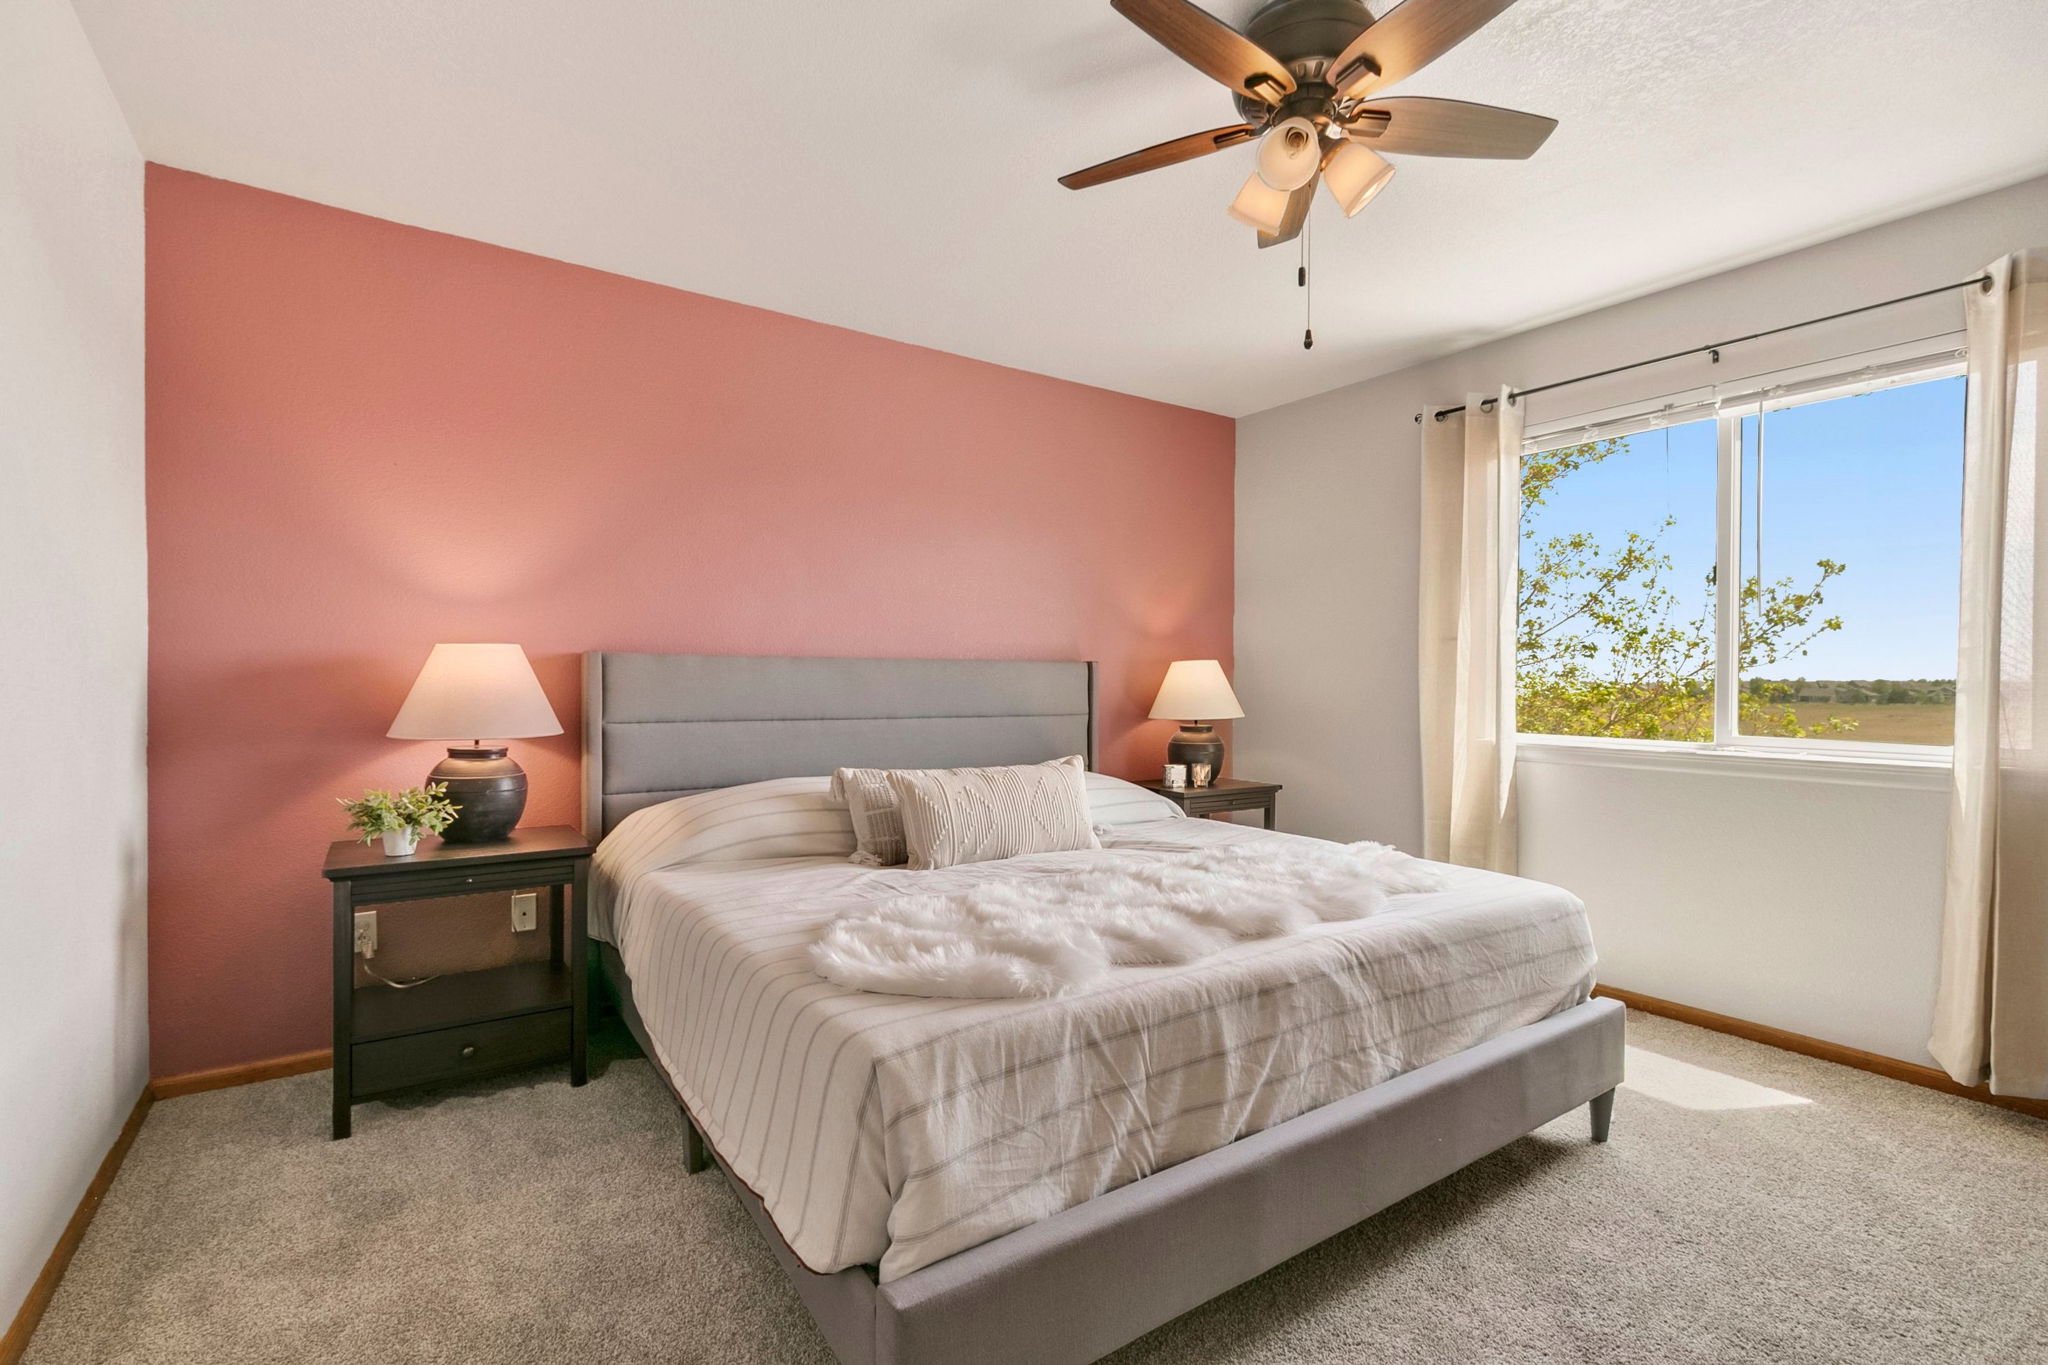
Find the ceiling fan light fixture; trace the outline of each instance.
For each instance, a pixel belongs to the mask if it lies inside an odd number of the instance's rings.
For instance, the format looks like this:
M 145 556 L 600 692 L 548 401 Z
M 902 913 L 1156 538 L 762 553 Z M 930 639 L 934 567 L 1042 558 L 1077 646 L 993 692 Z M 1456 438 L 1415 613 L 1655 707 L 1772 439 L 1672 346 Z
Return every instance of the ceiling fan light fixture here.
M 1246 181 L 1228 208 L 1231 217 L 1266 234 L 1276 234 L 1281 227 L 1290 197 L 1288 192 L 1271 188 L 1258 173 L 1253 173 Z
M 1355 216 L 1390 183 L 1396 170 L 1392 164 L 1355 139 L 1348 139 L 1332 149 L 1323 168 L 1324 181 L 1347 218 Z
M 1321 160 L 1321 145 L 1314 122 L 1296 115 L 1274 125 L 1260 141 L 1257 160 L 1257 174 L 1271 189 L 1285 193 L 1299 189 L 1315 175 Z

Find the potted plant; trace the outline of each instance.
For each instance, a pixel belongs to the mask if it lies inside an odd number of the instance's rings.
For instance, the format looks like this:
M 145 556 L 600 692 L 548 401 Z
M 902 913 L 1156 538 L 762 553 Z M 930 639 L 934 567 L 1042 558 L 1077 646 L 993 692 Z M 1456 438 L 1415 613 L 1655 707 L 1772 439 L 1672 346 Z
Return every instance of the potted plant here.
M 423 788 L 414 788 L 395 793 L 373 789 L 357 799 L 336 798 L 349 816 L 350 824 L 366 844 L 381 838 L 385 856 L 408 856 L 415 852 L 421 835 L 442 833 L 454 820 L 460 807 L 446 799 L 446 784 L 432 782 Z

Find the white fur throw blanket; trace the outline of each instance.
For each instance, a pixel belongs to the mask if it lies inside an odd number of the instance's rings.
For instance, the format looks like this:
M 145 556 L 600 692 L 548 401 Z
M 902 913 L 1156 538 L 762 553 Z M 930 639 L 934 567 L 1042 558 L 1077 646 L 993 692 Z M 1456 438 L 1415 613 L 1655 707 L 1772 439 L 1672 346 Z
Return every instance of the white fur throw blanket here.
M 872 992 L 948 998 L 992 998 L 1057 995 L 1090 984 L 1115 965 L 1182 964 L 1211 954 L 1236 941 L 1281 936 L 1320 922 L 1361 919 L 1382 908 L 1389 896 L 1441 889 L 1441 873 L 1380 843 L 1337 845 L 1292 840 L 1218 846 L 1159 861 L 1127 861 L 1075 873 L 990 882 L 958 893 L 902 896 L 872 903 L 836 916 L 810 950 L 817 974 L 838 985 Z

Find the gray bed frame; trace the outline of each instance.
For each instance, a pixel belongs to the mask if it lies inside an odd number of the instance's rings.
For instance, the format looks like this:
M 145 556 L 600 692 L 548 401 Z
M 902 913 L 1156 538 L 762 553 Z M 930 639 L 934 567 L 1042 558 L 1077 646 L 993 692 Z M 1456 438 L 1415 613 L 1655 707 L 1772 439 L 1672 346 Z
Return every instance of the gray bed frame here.
M 883 1284 L 870 1266 L 818 1275 L 797 1263 L 756 1196 L 719 1163 L 843 1365 L 1084 1365 L 1583 1104 L 1590 1105 L 1593 1141 L 1604 1142 L 1623 1069 L 1624 1008 L 1593 999 Z M 584 825 L 595 840 L 635 809 L 691 792 L 848 766 L 960 766 L 1033 762 L 1078 752 L 1094 762 L 1094 665 L 1074 662 L 814 659 L 587 653 L 584 673 Z M 640 1046 L 654 1056 L 617 951 L 601 943 L 599 959 Z M 688 1170 L 713 1160 L 681 1098 Z

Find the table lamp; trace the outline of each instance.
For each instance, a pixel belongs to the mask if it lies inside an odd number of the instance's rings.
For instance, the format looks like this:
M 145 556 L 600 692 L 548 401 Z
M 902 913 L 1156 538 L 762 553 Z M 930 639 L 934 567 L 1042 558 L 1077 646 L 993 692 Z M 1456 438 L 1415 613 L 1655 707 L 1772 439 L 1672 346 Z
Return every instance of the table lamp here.
M 525 807 L 528 783 L 524 770 L 508 756 L 505 745 L 484 741 L 557 735 L 563 731 L 520 645 L 512 644 L 436 643 L 387 734 L 394 739 L 467 740 L 467 744 L 450 744 L 447 757 L 433 769 L 428 782 L 446 784 L 448 798 L 461 808 L 454 822 L 441 835 L 446 842 L 472 844 L 504 840 L 515 827 Z
M 1217 660 L 1178 660 L 1171 663 L 1149 716 L 1154 719 L 1173 719 L 1185 722 L 1168 744 L 1168 763 L 1190 765 L 1191 782 L 1194 764 L 1207 763 L 1211 780 L 1221 775 L 1225 747 L 1210 725 L 1212 720 L 1241 718 L 1245 714 Z

